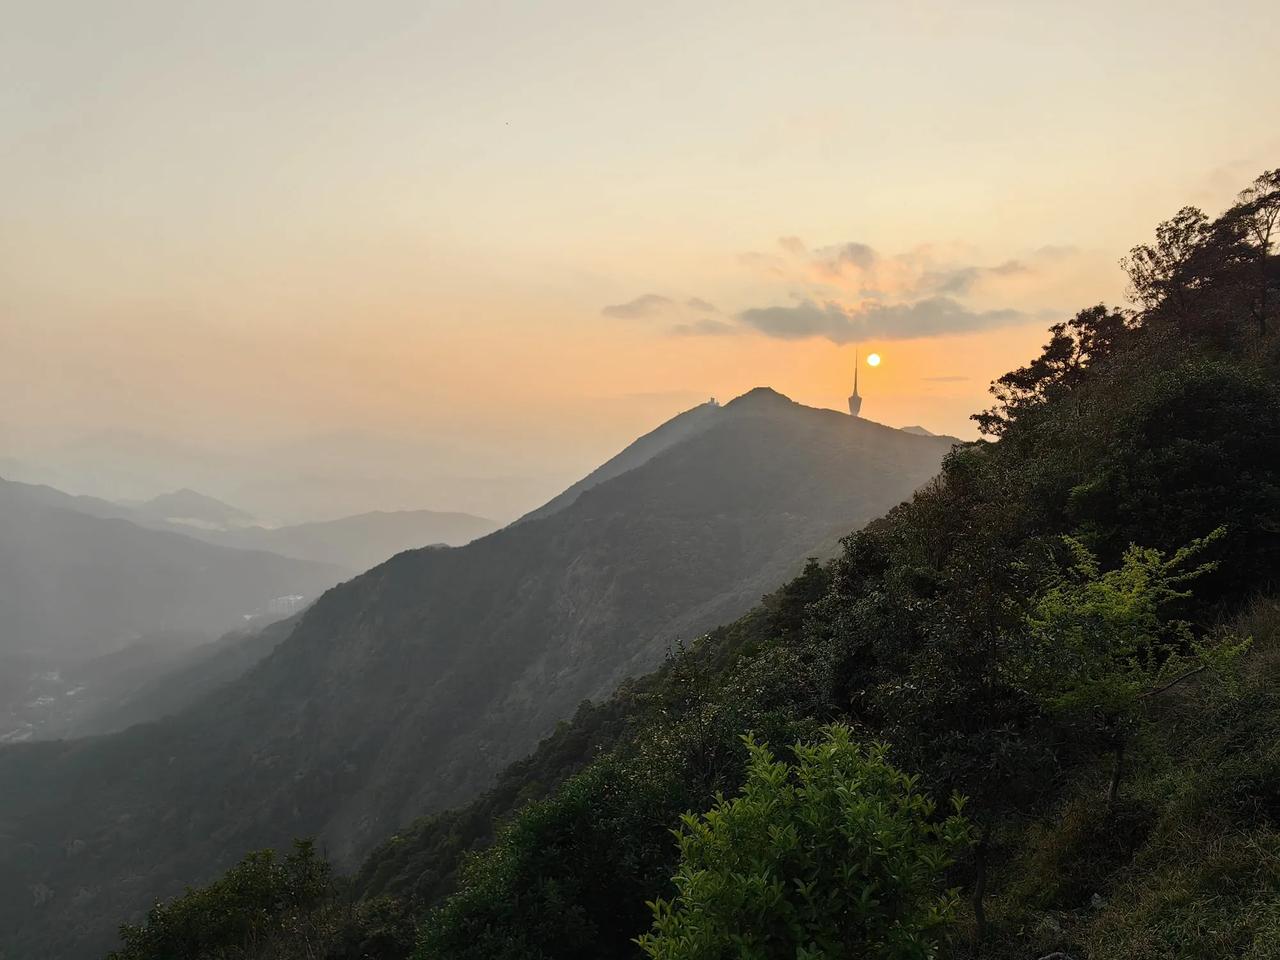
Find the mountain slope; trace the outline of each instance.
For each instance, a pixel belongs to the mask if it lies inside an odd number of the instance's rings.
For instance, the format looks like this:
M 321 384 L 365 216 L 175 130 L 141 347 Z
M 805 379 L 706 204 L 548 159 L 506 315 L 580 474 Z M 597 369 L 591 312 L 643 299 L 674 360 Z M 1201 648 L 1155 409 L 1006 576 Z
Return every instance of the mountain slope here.
M 348 574 L 344 568 L 255 551 L 233 550 L 172 532 L 144 528 L 121 518 L 82 512 L 82 506 L 97 510 L 100 500 L 68 497 L 50 489 L 0 482 L 0 654 L 37 653 L 43 656 L 95 656 L 113 651 L 146 634 L 174 630 L 220 633 L 240 622 L 243 615 L 263 610 L 270 598 L 291 593 L 313 596 Z
M 641 465 L 675 444 L 700 433 L 716 422 L 720 408 L 712 401 L 684 411 L 649 433 L 642 436 L 609 460 L 542 506 L 520 518 L 520 522 L 547 516 L 560 510 L 572 503 L 586 490 Z
M 58 507 L 102 518 L 125 519 L 137 523 L 141 516 L 131 507 L 90 496 L 69 494 L 48 485 L 28 483 L 0 478 L 0 497 L 19 499 L 26 503 L 47 507 Z
M 246 850 L 316 833 L 341 863 L 352 864 L 375 842 L 410 818 L 475 796 L 506 763 L 522 755 L 583 699 L 605 697 L 622 679 L 655 667 L 676 640 L 694 636 L 745 611 L 769 588 L 799 569 L 807 555 L 833 551 L 838 537 L 885 511 L 933 476 L 951 441 L 918 437 L 838 413 L 802 407 L 769 390 L 756 390 L 709 414 L 709 424 L 634 467 L 587 489 L 557 512 L 519 523 L 461 548 L 407 552 L 328 592 L 304 615 L 290 637 L 250 673 L 175 718 L 89 741 L 15 746 L 0 752 L 0 945 L 30 956 L 80 956 L 108 941 L 115 922 L 159 896 L 220 871 Z
M 413 511 L 373 511 L 329 521 L 314 522 L 269 529 L 256 526 L 201 535 L 214 541 L 237 547 L 266 550 L 283 555 L 339 565 L 354 570 L 365 570 L 405 550 L 440 544 L 458 546 L 491 532 L 497 527 L 492 521 L 471 514 L 417 510 Z
M 103 684 L 101 676 L 95 676 L 95 687 L 106 687 L 69 722 L 64 736 L 88 736 L 119 731 L 138 723 L 149 722 L 178 712 L 208 695 L 222 685 L 242 675 L 267 656 L 291 631 L 297 619 L 296 615 L 253 630 L 231 632 L 215 641 L 171 652 L 159 663 L 146 670 L 127 670 L 111 684 Z M 96 661 L 72 672 L 72 678 L 97 666 Z

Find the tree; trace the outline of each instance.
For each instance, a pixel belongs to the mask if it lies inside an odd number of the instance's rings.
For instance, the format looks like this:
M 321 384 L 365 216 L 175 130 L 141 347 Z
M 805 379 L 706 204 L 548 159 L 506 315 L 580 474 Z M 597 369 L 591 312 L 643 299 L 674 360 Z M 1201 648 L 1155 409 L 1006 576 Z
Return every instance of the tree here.
M 934 956 L 959 900 L 956 890 L 942 890 L 943 873 L 955 855 L 972 842 L 972 828 L 960 814 L 961 800 L 953 799 L 954 813 L 942 821 L 935 816 L 935 804 L 917 788 L 917 778 L 897 770 L 886 760 L 886 747 L 857 745 L 847 726 L 832 725 L 818 742 L 794 746 L 797 764 L 777 761 L 767 747 L 746 737 L 750 757 L 746 782 L 738 798 L 720 800 L 705 815 L 686 814 L 677 833 L 681 857 L 673 899 L 653 901 L 654 928 L 636 941 L 653 960 L 716 960 L 731 957 L 747 960 L 820 960 L 855 956 L 876 960 L 920 960 Z
M 1019 415 L 1044 404 L 1060 393 L 1077 386 L 1086 376 L 1089 365 L 1113 354 L 1126 342 L 1126 335 L 1132 332 L 1133 326 L 1124 314 L 1100 304 L 1078 312 L 1071 320 L 1054 324 L 1050 329 L 1051 337 L 1039 357 L 1026 366 L 1005 374 L 990 386 L 997 403 L 988 410 L 972 415 L 983 434 L 1000 437 Z
M 1268 332 L 1268 319 L 1275 309 L 1274 291 L 1280 288 L 1280 270 L 1272 253 L 1275 232 L 1280 221 L 1280 169 L 1265 172 L 1238 196 L 1237 202 L 1212 222 L 1199 208 L 1187 207 L 1157 227 L 1155 243 L 1135 246 L 1123 263 L 1130 279 L 1130 292 L 1143 309 L 1147 321 L 1172 321 L 1183 335 L 1200 331 L 1219 336 L 1237 333 L 1249 318 L 1261 336 Z
M 244 960 L 267 956 L 309 958 L 322 956 L 321 938 L 310 916 L 333 894 L 330 864 L 317 854 L 311 841 L 296 841 L 294 851 L 281 861 L 271 849 L 252 852 L 222 877 L 202 888 L 190 888 L 181 896 L 151 909 L 142 925 L 123 924 L 120 930 L 123 947 L 110 955 L 109 960 Z
M 1265 335 L 1268 329 L 1267 322 L 1274 300 L 1270 293 L 1280 287 L 1280 271 L 1276 270 L 1271 253 L 1276 233 L 1280 230 L 1280 168 L 1263 173 L 1239 195 L 1237 203 L 1221 218 L 1229 230 L 1234 231 L 1241 244 L 1252 253 L 1249 272 L 1254 290 L 1248 305 L 1260 333 Z
M 1222 669 L 1247 648 L 1249 642 L 1227 637 L 1214 644 L 1196 639 L 1189 622 L 1170 615 L 1172 607 L 1191 596 L 1185 585 L 1216 567 L 1213 563 L 1191 564 L 1211 543 L 1222 538 L 1226 530 L 1221 528 L 1168 556 L 1154 549 L 1130 546 L 1120 567 L 1102 574 L 1096 557 L 1076 539 L 1063 538 L 1071 559 L 1058 579 L 1041 594 L 1029 616 L 1034 651 L 1027 676 L 1052 711 L 1078 724 L 1099 726 L 1115 752 L 1108 802 L 1117 799 L 1126 741 L 1151 699 L 1208 668 Z

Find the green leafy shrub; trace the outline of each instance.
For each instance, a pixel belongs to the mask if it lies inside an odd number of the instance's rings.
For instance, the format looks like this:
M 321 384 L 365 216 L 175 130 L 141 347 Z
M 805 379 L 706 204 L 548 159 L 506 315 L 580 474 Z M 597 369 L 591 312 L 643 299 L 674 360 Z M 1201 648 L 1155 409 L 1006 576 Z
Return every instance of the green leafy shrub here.
M 1137 724 L 1143 721 L 1157 696 L 1204 672 L 1225 677 L 1252 641 L 1223 635 L 1211 640 L 1197 639 L 1190 623 L 1171 615 L 1178 604 L 1190 598 L 1187 584 L 1215 568 L 1215 564 L 1192 565 L 1193 560 L 1226 532 L 1221 528 L 1168 556 L 1159 550 L 1130 546 L 1118 568 L 1102 573 L 1096 557 L 1079 540 L 1064 538 L 1072 560 L 1062 575 L 1052 580 L 1033 603 L 1028 618 L 1033 640 L 1027 665 L 1026 683 L 1038 691 L 1049 709 L 1081 731 L 1097 726 L 1115 753 L 1109 801 L 1116 801 L 1125 746 Z
M 933 957 L 959 900 L 957 892 L 941 890 L 943 874 L 955 855 L 972 841 L 972 832 L 955 799 L 955 814 L 938 822 L 933 801 L 918 790 L 917 780 L 888 764 L 884 746 L 863 747 L 854 742 L 848 727 L 834 724 L 817 743 L 795 745 L 796 765 L 776 760 L 767 747 L 747 738 L 750 757 L 746 782 L 739 797 L 719 800 L 704 816 L 686 815 L 678 835 L 681 858 L 674 899 L 653 901 L 654 926 L 636 942 L 653 960 L 714 960 L 718 958 L 822 960 L 856 956 L 876 960 L 903 960 Z

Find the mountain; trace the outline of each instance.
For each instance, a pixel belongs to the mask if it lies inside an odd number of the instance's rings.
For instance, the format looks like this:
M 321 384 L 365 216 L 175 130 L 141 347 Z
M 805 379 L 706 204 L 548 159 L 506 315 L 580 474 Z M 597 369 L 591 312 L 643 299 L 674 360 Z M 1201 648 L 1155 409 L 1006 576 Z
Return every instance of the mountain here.
M 98 726 L 91 718 L 100 710 L 128 696 L 131 690 L 170 673 L 203 648 L 212 645 L 206 635 L 177 631 L 167 631 L 145 636 L 109 653 L 89 658 L 70 658 L 29 653 L 0 656 L 0 668 L 6 681 L 0 684 L 0 743 L 103 732 L 120 727 Z
M 920 425 L 912 425 L 901 428 L 903 432 L 921 436 L 932 437 L 938 435 Z
M 136 523 L 141 518 L 132 507 L 90 496 L 68 494 L 49 485 L 20 482 L 0 477 L 0 497 L 8 497 L 34 506 L 63 508 L 101 518 L 126 519 Z
M 471 514 L 417 510 L 413 511 L 374 511 L 329 521 L 306 523 L 270 529 L 256 526 L 199 535 L 232 546 L 265 550 L 287 556 L 339 565 L 351 570 L 365 570 L 405 550 L 432 545 L 461 545 L 493 531 L 497 525 L 491 521 Z
M 174 714 L 197 702 L 222 685 L 239 677 L 267 656 L 291 631 L 297 620 L 297 615 L 251 630 L 235 630 L 214 641 L 175 650 L 169 646 L 155 648 L 155 657 L 140 670 L 127 663 L 120 664 L 112 677 L 104 678 L 97 661 L 69 670 L 68 682 L 75 683 L 79 674 L 89 674 L 95 679 L 85 692 L 94 695 L 65 724 L 65 736 L 95 735 L 117 731 Z M 108 658 L 118 663 L 126 654 L 134 660 L 141 651 L 129 648 Z
M 97 656 L 117 650 L 144 636 L 163 631 L 194 631 L 216 635 L 242 622 L 245 615 L 263 612 L 271 599 L 288 594 L 315 596 L 350 573 L 333 565 L 214 545 L 171 531 L 143 528 L 123 518 L 84 512 L 85 507 L 104 513 L 110 509 L 92 498 L 74 498 L 50 489 L 0 480 L 0 655 L 31 654 L 69 658 Z
M 187 488 L 183 488 L 176 491 L 160 495 L 135 505 L 135 509 L 141 514 L 168 522 L 213 529 L 232 529 L 253 524 L 255 519 L 246 512 L 214 498 Z
M 87 956 L 110 941 L 115 922 L 185 884 L 215 875 L 249 849 L 314 834 L 341 863 L 351 865 L 385 834 L 415 817 L 466 800 L 485 788 L 504 765 L 523 755 L 585 699 L 606 697 L 624 679 L 656 667 L 672 647 L 744 612 L 768 589 L 799 570 L 807 556 L 833 554 L 840 538 L 903 499 L 935 474 L 952 441 L 919 437 L 827 410 L 805 408 L 768 389 L 757 389 L 720 408 L 710 408 L 682 422 L 699 426 L 676 440 L 630 449 L 615 474 L 583 487 L 557 510 L 537 515 L 459 548 L 408 551 L 329 591 L 303 614 L 287 639 L 248 673 L 171 718 L 92 740 L 18 745 L 0 750 L 0 947 L 30 958 Z
M 639 438 L 618 454 L 545 504 L 522 517 L 520 522 L 547 516 L 574 502 L 583 492 L 646 462 L 676 443 L 702 432 L 716 422 L 720 407 L 713 400 L 679 414 L 649 433 Z

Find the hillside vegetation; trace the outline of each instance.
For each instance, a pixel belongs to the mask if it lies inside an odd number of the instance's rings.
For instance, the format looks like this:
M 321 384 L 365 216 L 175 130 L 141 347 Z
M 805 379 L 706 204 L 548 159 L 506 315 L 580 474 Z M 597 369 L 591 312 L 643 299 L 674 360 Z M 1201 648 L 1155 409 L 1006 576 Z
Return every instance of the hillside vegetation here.
M 144 927 L 127 929 L 123 959 L 195 956 L 494 958 L 775 957 L 1037 957 L 1056 953 L 1097 960 L 1274 956 L 1280 933 L 1280 614 L 1274 598 L 1280 543 L 1280 263 L 1270 242 L 1280 209 L 1280 171 L 1263 176 L 1218 220 L 1184 209 L 1126 261 L 1138 309 L 1127 313 L 1096 306 L 1055 327 L 1041 357 L 996 382 L 994 406 L 976 417 L 993 440 L 955 450 L 932 485 L 847 540 L 836 560 L 810 566 L 748 615 L 691 645 L 657 672 L 577 714 L 474 804 L 426 819 L 380 846 L 355 879 L 335 884 L 305 916 L 315 936 L 259 951 L 234 938 L 184 954 L 181 936 L 158 948 L 145 939 L 200 893 L 158 908 Z M 813 886 L 819 822 L 840 823 L 845 839 L 879 829 L 912 864 L 910 898 L 891 902 L 871 860 L 851 854 L 836 867 L 862 900 L 895 911 L 890 924 L 847 906 L 823 918 L 811 908 L 832 884 Z M 867 805 L 872 783 L 902 783 L 936 798 L 963 794 L 963 821 L 950 829 L 951 854 L 929 853 L 921 826 L 877 820 L 896 800 Z M 826 821 L 811 781 L 788 765 L 760 768 L 744 733 L 783 756 L 797 742 L 800 763 L 844 763 L 841 821 Z M 813 745 L 833 721 L 894 765 L 875 773 Z M 763 897 L 765 928 L 717 926 L 745 897 Z M 278 933 L 299 920 L 296 911 L 266 921 Z M 715 871 L 732 862 L 731 883 L 714 883 Z M 796 834 L 781 810 L 811 825 Z

